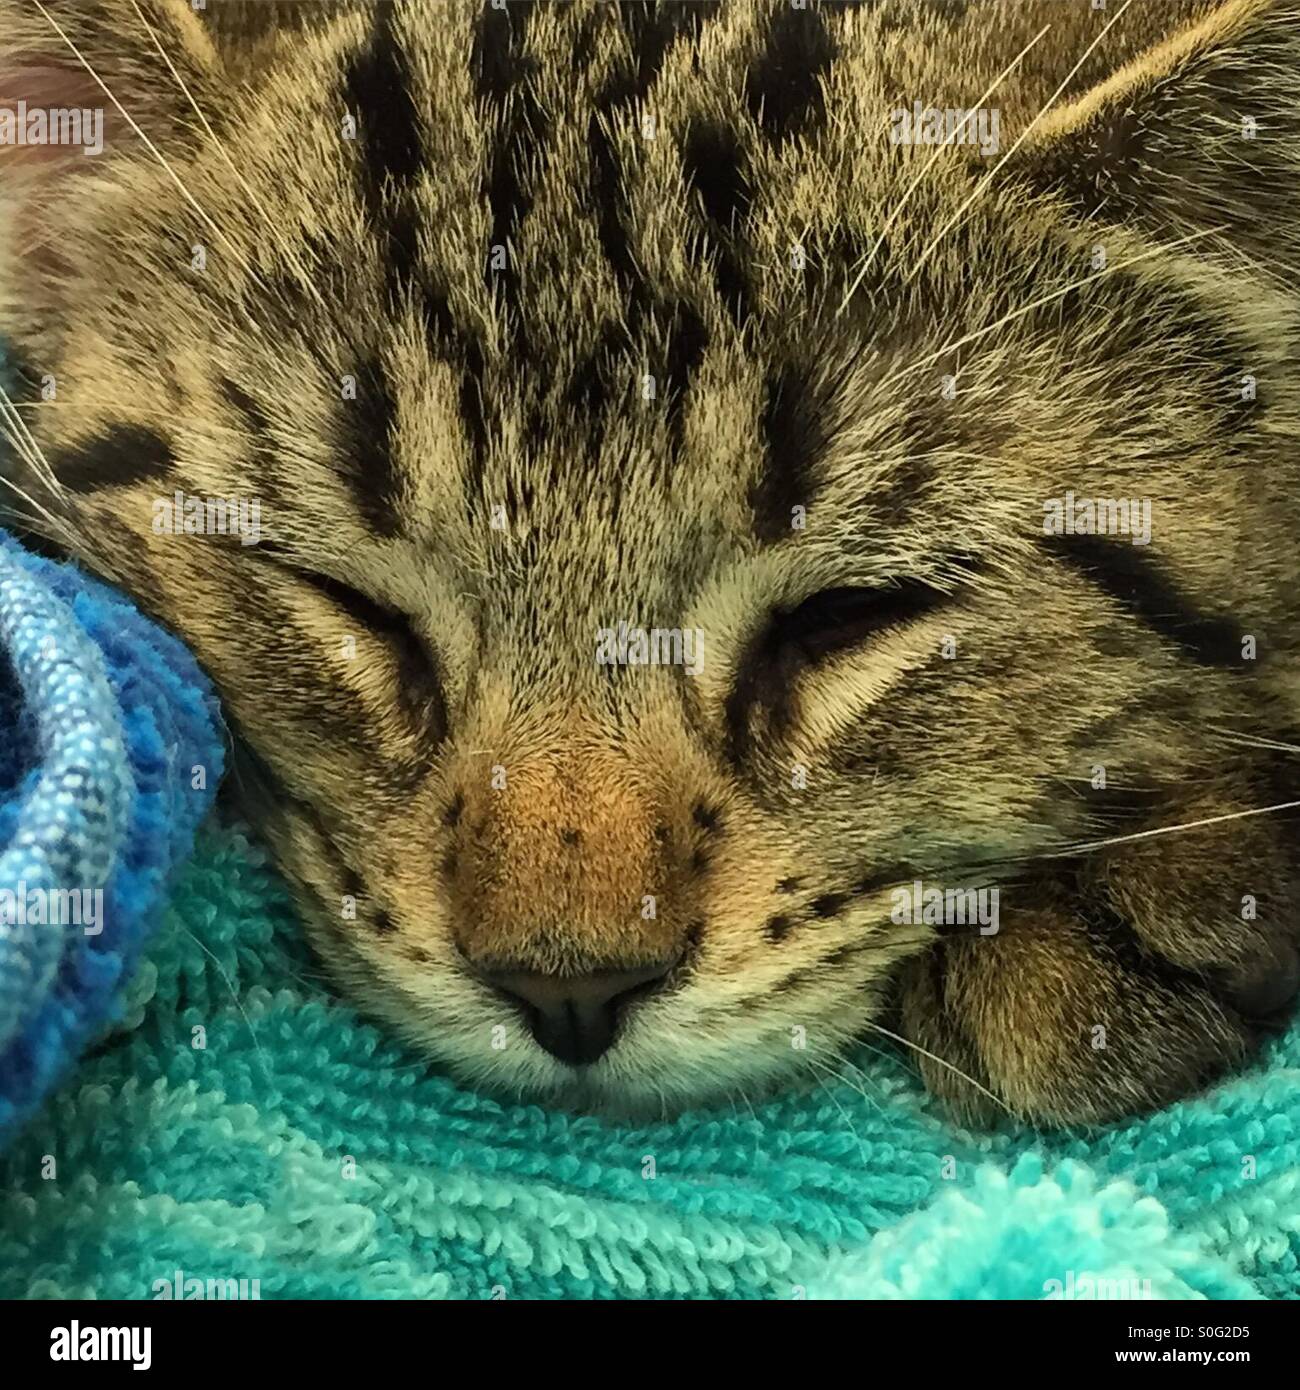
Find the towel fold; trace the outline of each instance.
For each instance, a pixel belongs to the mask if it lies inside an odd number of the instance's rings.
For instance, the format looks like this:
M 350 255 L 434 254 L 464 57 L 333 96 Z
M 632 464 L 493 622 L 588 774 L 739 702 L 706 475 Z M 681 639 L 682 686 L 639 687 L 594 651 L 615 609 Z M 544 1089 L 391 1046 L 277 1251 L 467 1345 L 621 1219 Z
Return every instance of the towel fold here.
M 0 532 L 0 1144 L 8 1140 L 93 1040 L 122 1013 L 124 990 L 163 905 L 168 874 L 192 849 L 194 832 L 211 805 L 224 763 L 218 707 L 209 686 L 184 646 L 141 616 L 125 599 L 72 566 L 40 558 Z

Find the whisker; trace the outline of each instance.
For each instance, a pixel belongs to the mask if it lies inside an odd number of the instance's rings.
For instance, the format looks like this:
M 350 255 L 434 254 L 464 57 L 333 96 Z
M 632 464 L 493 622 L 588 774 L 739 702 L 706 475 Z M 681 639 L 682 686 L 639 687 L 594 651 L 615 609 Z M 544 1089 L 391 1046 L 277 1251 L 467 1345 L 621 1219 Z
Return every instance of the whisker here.
M 28 462 L 52 496 L 62 501 L 65 495 L 63 489 L 26 423 L 18 412 L 15 404 L 4 388 L 0 385 L 0 414 L 16 428 L 27 451 L 24 461 Z
M 961 221 L 967 211 L 979 198 L 1020 146 L 1051 108 L 1093 52 L 1132 4 L 1132 0 L 1125 0 L 1124 4 L 1100 31 L 1084 51 L 1078 61 L 1001 159 L 980 181 L 968 197 L 934 237 L 906 277 L 905 282 L 910 283 L 920 271 L 948 232 Z
M 867 1148 L 845 1108 L 833 1091 L 826 1078 L 837 1084 L 849 1084 L 828 1068 L 824 1068 L 815 1058 L 809 1058 L 808 1063 L 811 1067 L 825 1072 L 825 1076 L 817 1076 L 817 1088 L 823 1092 L 840 1113 L 847 1128 L 852 1135 L 859 1148 L 861 1160 L 865 1163 L 867 1159 Z M 861 1093 L 866 1098 L 865 1091 Z
M 1234 731 L 1220 729 L 1213 726 L 1206 726 L 1206 731 L 1228 742 L 1241 746 L 1296 754 L 1300 754 L 1300 745 L 1263 738 L 1254 735 L 1240 734 Z
M 230 979 L 218 958 L 206 944 L 187 927 L 182 925 L 181 930 L 209 957 L 231 996 L 232 1001 L 248 1029 L 253 1046 L 264 1071 L 264 1077 L 269 1087 L 273 1085 L 272 1071 L 258 1040 L 250 1018 Z
M 56 501 L 63 503 L 65 496 L 39 447 L 4 389 L 0 386 L 0 432 L 17 459 L 26 466 Z M 11 478 L 0 474 L 0 483 L 25 502 L 32 512 L 52 528 L 51 532 L 40 531 L 32 523 L 32 515 L 12 511 L 30 530 L 67 547 L 75 553 L 80 549 L 76 533 L 64 517 L 56 515 Z
M 909 365 L 881 383 L 881 390 L 915 371 L 925 368 L 959 348 L 980 340 L 988 334 L 1085 285 L 1193 242 L 1217 235 L 1227 229 L 1227 223 L 1199 231 L 1152 248 L 1123 262 L 1117 262 L 1096 273 L 1068 283 L 1004 315 L 996 321 L 946 344 L 931 355 Z
M 865 1073 L 848 1059 L 841 1057 L 833 1059 L 834 1064 L 825 1062 L 815 1056 L 809 1056 L 806 1060 L 809 1066 L 824 1072 L 835 1083 L 845 1086 L 870 1104 L 881 1114 L 885 1113 L 884 1108 L 880 1103 L 879 1098 L 870 1094 L 867 1089 L 869 1079 Z M 861 1140 L 839 1103 L 835 1101 L 854 1135 L 855 1139 Z M 846 1071 L 856 1074 L 861 1080 L 861 1084 L 855 1084 Z M 836 1063 L 840 1069 L 836 1070 Z
M 117 98 L 73 41 L 48 11 L 41 0 L 33 0 L 35 6 L 71 51 L 164 170 L 190 206 L 217 238 L 226 245 L 235 260 L 255 283 L 263 283 L 250 263 L 246 261 L 234 245 L 193 196 L 167 160 Z
M 937 147 L 903 195 L 883 225 L 874 244 L 845 295 L 836 313 L 837 319 L 844 310 L 873 263 L 889 231 L 901 215 L 908 201 L 941 154 L 943 147 L 954 143 L 957 136 L 975 116 L 1006 78 L 1050 29 L 1051 25 L 1047 23 L 998 76 L 954 129 Z
M 130 0 L 137 15 L 180 90 L 194 112 L 212 143 L 238 181 L 247 196 L 274 235 L 277 229 L 277 224 L 234 162 L 185 82 L 136 0 Z M 289 242 L 277 239 L 281 249 L 303 288 L 311 294 L 320 308 L 325 309 L 323 300 Z
M 1300 800 L 1270 806 L 1228 813 L 1178 825 L 1161 827 L 1128 835 L 1072 845 L 1056 851 L 1049 851 L 1037 857 L 1044 859 L 1069 857 L 1113 846 L 1246 818 L 1278 813 L 1286 810 L 1300 808 Z
M 54 529 L 54 534 L 43 533 L 46 539 L 56 540 L 75 549 L 75 537 L 63 523 L 9 478 L 0 476 L 0 483 L 25 502 L 34 512 Z M 11 508 L 5 508 L 6 514 L 33 530 L 30 515 Z
M 900 1059 L 896 1055 L 886 1051 L 881 1047 L 873 1045 L 858 1037 L 853 1044 L 855 1051 L 863 1051 L 891 1066 L 897 1065 Z M 854 1073 L 862 1081 L 864 1088 L 873 1085 L 873 1080 L 866 1071 L 847 1057 L 840 1057 L 840 1061 L 843 1067 Z M 869 1096 L 865 1090 L 858 1090 L 866 1098 L 874 1100 L 883 1115 L 885 1111 L 879 1100 Z M 916 1074 L 904 1060 L 904 1064 L 912 1075 Z M 844 1084 L 848 1084 L 847 1077 Z
M 866 1026 L 896 1042 L 900 1043 L 945 1068 L 964 1080 L 992 1101 L 1009 1116 L 1014 1117 L 1014 1113 L 1009 1106 L 990 1090 L 954 1064 L 924 1048 L 899 1034 L 893 1032 L 874 1022 L 868 1022 Z

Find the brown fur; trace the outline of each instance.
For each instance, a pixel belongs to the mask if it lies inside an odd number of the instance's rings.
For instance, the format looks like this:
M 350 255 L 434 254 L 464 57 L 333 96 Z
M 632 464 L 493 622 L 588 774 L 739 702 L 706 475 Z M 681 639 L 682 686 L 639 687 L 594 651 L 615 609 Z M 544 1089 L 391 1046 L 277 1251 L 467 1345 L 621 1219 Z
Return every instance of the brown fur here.
M 1242 1056 L 1298 979 L 1288 822 L 1272 815 L 1081 852 L 1078 845 L 1279 804 L 1291 790 L 1297 709 L 1298 281 L 1300 261 L 1300 10 L 1293 0 L 1137 0 L 1070 75 L 1110 19 L 1081 0 L 790 7 L 782 0 L 654 10 L 579 3 L 496 17 L 478 4 L 409 0 L 384 24 L 374 5 L 288 6 L 293 18 L 211 0 L 206 20 L 179 0 L 48 5 L 174 170 L 190 197 L 126 131 L 93 170 L 63 159 L 0 180 L 0 215 L 22 236 L 0 265 L 0 325 L 26 374 L 26 420 L 56 479 L 18 478 L 51 514 L 27 520 L 126 586 L 187 638 L 214 677 L 267 794 L 260 811 L 323 956 L 361 1002 L 469 1078 L 569 1102 L 640 1107 L 739 1092 L 831 1060 L 897 997 L 931 1085 L 974 1114 L 985 1100 L 952 1066 L 1034 1121 L 1092 1120 L 1171 1099 Z M 570 976 L 684 953 L 666 988 L 630 1010 L 614 1050 L 578 1073 L 540 1051 L 478 973 L 500 963 Z M 1065 495 L 1153 500 L 1151 562 L 1165 586 L 1145 603 L 1094 573 L 1103 561 L 1043 544 L 1043 501 Z M 754 650 L 771 617 L 828 590 L 929 588 L 934 606 L 818 660 L 757 663 Z M 914 879 L 1000 885 L 1005 925 L 995 937 L 947 937 L 890 922 L 891 890 Z M 1002 118 L 1000 155 L 890 143 L 895 107 L 971 107 L 1047 22 L 1051 27 L 989 98 Z M 259 496 L 272 542 L 258 548 L 152 532 L 151 504 L 176 486 L 195 496 Z M 597 667 L 593 634 L 620 621 L 705 632 L 703 671 Z M 85 76 L 29 0 L 0 0 L 5 92 L 37 63 Z M 137 478 L 67 483 L 128 426 L 132 458 L 160 454 Z M 387 51 L 413 96 L 409 131 L 355 72 Z M 206 135 L 141 23 L 145 14 L 231 160 Z M 49 374 L 58 399 L 38 405 L 34 383 Z

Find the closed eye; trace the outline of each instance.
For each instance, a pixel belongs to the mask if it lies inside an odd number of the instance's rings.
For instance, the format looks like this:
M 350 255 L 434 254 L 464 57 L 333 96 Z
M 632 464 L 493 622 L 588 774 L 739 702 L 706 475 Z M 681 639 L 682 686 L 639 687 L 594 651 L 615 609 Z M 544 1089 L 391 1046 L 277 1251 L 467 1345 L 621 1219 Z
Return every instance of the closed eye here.
M 347 612 L 361 628 L 385 639 L 403 644 L 412 643 L 422 645 L 409 620 L 398 610 L 379 603 L 347 585 L 328 576 L 295 568 L 292 572 L 295 578 L 310 586 L 335 606 Z
M 765 637 L 771 648 L 787 648 L 809 663 L 858 645 L 879 632 L 921 616 L 947 599 L 947 593 L 919 579 L 902 578 L 883 588 L 846 587 L 823 590 L 792 609 L 778 610 L 771 617 Z
M 392 653 L 396 667 L 397 697 L 409 722 L 414 726 L 422 743 L 440 742 L 447 732 L 447 713 L 437 657 L 406 615 L 399 610 L 379 603 L 347 585 L 327 576 L 295 569 L 293 575 L 349 616 L 358 627 L 383 642 Z
M 801 672 L 833 655 L 860 646 L 876 634 L 918 618 L 944 604 L 951 596 L 947 591 L 919 578 L 903 577 L 879 588 L 845 587 L 823 590 L 793 607 L 776 609 L 751 641 L 739 663 L 735 682 L 725 710 L 733 757 L 742 758 L 749 742 L 750 714 L 756 705 L 765 708 L 776 726 L 785 722 L 790 712 L 790 699 Z

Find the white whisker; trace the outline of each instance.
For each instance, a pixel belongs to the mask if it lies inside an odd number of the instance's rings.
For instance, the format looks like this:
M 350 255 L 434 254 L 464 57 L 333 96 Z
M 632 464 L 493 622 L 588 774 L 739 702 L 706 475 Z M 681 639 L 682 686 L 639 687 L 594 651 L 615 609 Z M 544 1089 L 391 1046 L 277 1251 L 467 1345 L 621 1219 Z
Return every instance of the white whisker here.
M 889 231 L 901 215 L 910 198 L 941 154 L 943 147 L 953 143 L 969 121 L 975 118 L 979 110 L 1023 59 L 1051 28 L 1049 24 L 1044 26 L 998 75 L 972 108 L 938 146 L 909 186 L 883 225 L 872 247 L 840 304 L 836 314 L 837 319 L 843 312 L 873 263 Z
M 969 196 L 933 238 L 907 276 L 906 282 L 913 280 L 949 231 L 961 221 L 967 211 L 978 199 L 1028 136 L 1052 107 L 1089 57 L 1131 5 L 1133 0 L 1125 0 L 1124 4 L 1102 29 L 1084 51 L 1078 61 L 1001 159 L 979 182 Z
M 866 1025 L 876 1032 L 910 1048 L 919 1054 L 942 1066 L 965 1081 L 992 1101 L 1002 1110 L 1009 1115 L 1015 1114 L 997 1095 L 949 1061 L 931 1052 L 903 1036 L 893 1032 L 874 1022 L 870 1022 Z
M 218 239 L 226 245 L 233 257 L 254 282 L 261 283 L 260 278 L 250 263 L 245 260 L 234 245 L 193 196 L 167 160 L 120 102 L 73 41 L 48 11 L 41 0 L 32 0 L 36 7 L 96 83 L 167 174 L 189 205 Z
M 1046 859 L 1068 857 L 1083 853 L 1090 853 L 1100 849 L 1222 823 L 1300 808 L 1300 801 L 1292 801 L 1271 806 L 1223 814 L 1177 825 L 1161 827 L 1129 835 L 1076 844 L 1059 850 L 1047 852 L 1038 857 Z
M 17 407 L 6 391 L 0 386 L 0 413 L 16 430 L 24 448 L 23 457 L 37 475 L 38 479 L 55 498 L 62 500 L 64 496 L 63 490 L 26 423 L 18 412 Z
M 267 1086 L 273 1085 L 272 1070 L 260 1045 L 250 1017 L 229 976 L 216 955 L 193 931 L 182 925 L 181 929 L 205 955 L 210 958 L 217 972 L 227 989 L 236 1008 L 248 1029 L 254 1050 L 262 1067 Z
M 825 1078 L 838 1084 L 849 1084 L 814 1058 L 809 1058 L 808 1063 L 812 1068 L 825 1072 L 825 1077 L 821 1076 L 816 1077 L 818 1087 L 827 1097 L 839 1112 L 843 1119 L 845 1125 L 858 1145 L 863 1163 L 867 1158 L 867 1149 L 849 1115 Z M 861 1093 L 865 1097 L 865 1090 Z
M 180 90 L 197 117 L 210 140 L 237 180 L 252 204 L 274 235 L 277 230 L 277 224 L 232 159 L 185 82 L 136 0 L 130 0 L 137 15 Z M 281 249 L 303 288 L 309 292 L 321 309 L 326 308 L 314 284 L 288 241 L 277 239 Z
M 1000 328 L 1069 293 L 1073 290 L 1176 249 L 1183 245 L 1217 235 L 1227 229 L 1225 224 L 1190 234 L 1177 240 L 1154 247 L 1123 262 L 1117 262 L 1096 273 L 1071 282 L 1042 296 L 1015 310 L 1009 312 L 997 320 L 946 344 L 931 355 L 911 364 L 881 383 L 881 390 L 915 371 L 921 370 L 959 348 L 977 341 Z
M 1241 746 L 1296 754 L 1300 754 L 1300 745 L 1263 738 L 1254 735 L 1240 734 L 1233 731 L 1220 729 L 1207 725 L 1207 731 L 1226 741 Z
M 807 1059 L 809 1065 L 826 1073 L 834 1082 L 845 1086 L 870 1104 L 883 1115 L 885 1111 L 878 1097 L 871 1095 L 867 1089 L 867 1084 L 870 1079 L 867 1074 L 845 1057 L 833 1057 L 833 1064 L 810 1055 Z M 847 1073 L 851 1073 L 861 1080 L 856 1085 Z M 859 1137 L 854 1129 L 855 1138 Z
M 57 502 L 63 502 L 64 494 L 38 445 L 6 391 L 0 386 L 0 415 L 3 437 L 19 461 L 27 466 L 35 478 Z M 44 520 L 52 530 L 46 537 L 65 545 L 74 552 L 78 550 L 75 533 L 64 518 L 55 514 L 10 478 L 0 475 L 0 483 L 25 502 L 34 514 Z M 22 513 L 14 512 L 15 516 L 23 517 Z

